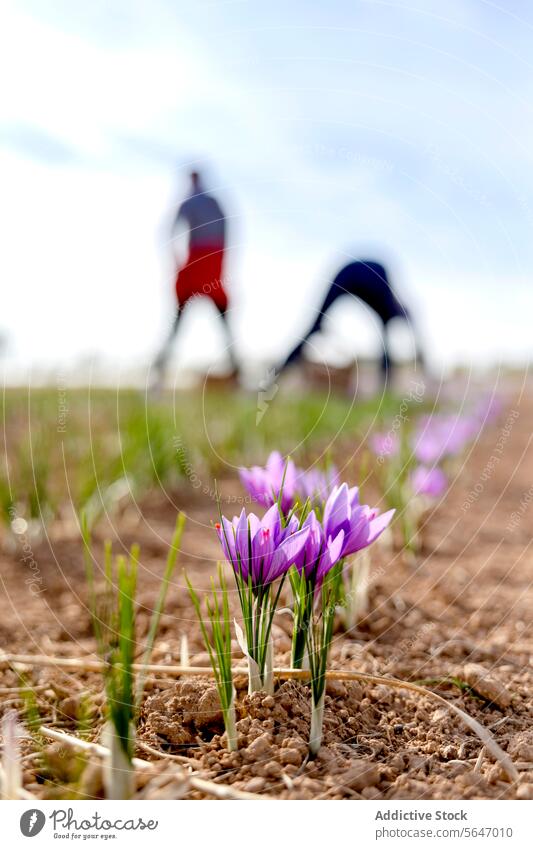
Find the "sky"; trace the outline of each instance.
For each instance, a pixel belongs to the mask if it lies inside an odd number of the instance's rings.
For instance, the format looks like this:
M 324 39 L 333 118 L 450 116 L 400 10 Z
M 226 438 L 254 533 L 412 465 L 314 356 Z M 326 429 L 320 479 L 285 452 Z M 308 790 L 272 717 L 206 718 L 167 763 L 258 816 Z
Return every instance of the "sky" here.
M 78 4 L 65 0 L 4 0 L 0 33 L 0 154 L 3 305 L 0 330 L 7 342 L 3 357 L 7 375 L 29 368 L 70 370 L 94 357 L 120 368 L 141 367 L 151 360 L 172 318 L 175 245 L 169 241 L 170 223 L 191 167 L 200 167 L 229 215 L 229 284 L 237 351 L 249 361 L 276 362 L 311 320 L 336 269 L 353 257 L 385 260 L 400 296 L 413 307 L 435 367 L 519 363 L 529 360 L 533 306 L 533 78 L 532 69 L 533 5 L 525 0 L 448 0 L 401 0 L 259 1 L 101 0 Z M 337 305 L 317 352 L 334 357 L 373 353 L 379 349 L 376 325 L 361 306 Z M 191 305 L 175 350 L 175 367 L 223 361 L 223 340 L 209 303 Z

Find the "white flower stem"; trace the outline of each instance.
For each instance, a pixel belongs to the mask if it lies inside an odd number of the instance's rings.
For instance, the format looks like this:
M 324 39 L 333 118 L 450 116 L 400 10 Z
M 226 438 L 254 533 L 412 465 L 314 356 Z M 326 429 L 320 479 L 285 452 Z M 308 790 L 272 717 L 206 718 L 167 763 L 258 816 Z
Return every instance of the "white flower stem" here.
M 359 552 L 353 560 L 350 567 L 348 590 L 346 594 L 345 623 L 345 627 L 348 629 L 355 628 L 359 621 L 368 611 L 368 592 L 370 565 L 370 554 L 366 549 Z
M 264 689 L 268 695 L 274 695 L 274 677 L 273 673 L 274 659 L 274 651 L 272 634 L 270 635 L 267 647 L 266 648 L 265 667 L 264 676 Z
M 3 774 L 1 785 L 1 800 L 8 800 L 19 799 L 22 788 L 22 771 L 20 755 L 19 739 L 22 735 L 22 730 L 18 725 L 15 710 L 9 710 L 4 716 L 2 720 L 3 749 L 1 762 Z
M 102 732 L 102 743 L 109 750 L 109 754 L 104 763 L 104 783 L 107 799 L 118 800 L 127 800 L 133 798 L 135 786 L 135 779 L 133 766 L 131 760 L 124 751 L 121 741 L 118 736 L 112 723 L 107 721 Z
M 263 691 L 263 685 L 259 671 L 258 663 L 247 653 L 248 675 L 249 684 L 248 687 L 248 694 L 251 695 L 256 692 Z
M 315 703 L 315 699 L 312 695 L 311 716 L 311 724 L 309 742 L 309 751 L 311 756 L 315 757 L 318 753 L 321 745 L 323 728 L 323 721 L 325 697 L 325 687 L 317 703 Z
M 228 709 L 223 712 L 224 716 L 224 721 L 227 739 L 227 745 L 228 751 L 233 752 L 238 750 L 238 736 L 236 726 L 236 720 L 234 698 L 234 694 L 231 703 L 228 708 Z

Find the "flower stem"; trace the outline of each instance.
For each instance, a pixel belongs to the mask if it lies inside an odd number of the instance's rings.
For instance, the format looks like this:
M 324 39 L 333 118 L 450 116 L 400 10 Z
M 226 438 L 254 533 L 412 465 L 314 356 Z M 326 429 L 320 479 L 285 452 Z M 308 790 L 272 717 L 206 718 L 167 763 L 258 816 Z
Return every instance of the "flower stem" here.
M 318 754 L 322 741 L 324 708 L 325 700 L 325 686 L 317 702 L 316 703 L 314 694 L 312 695 L 311 716 L 311 724 L 309 742 L 309 752 L 312 759 Z
M 273 675 L 274 657 L 274 652 L 273 639 L 270 632 L 268 639 L 266 648 L 264 673 L 263 677 L 264 685 L 264 689 L 268 695 L 274 695 L 274 679 Z
M 102 732 L 102 743 L 109 751 L 109 755 L 104 764 L 104 769 L 103 773 L 106 798 L 112 800 L 128 800 L 133 798 L 135 786 L 135 774 L 131 759 L 124 749 L 123 742 L 119 736 L 112 721 L 107 721 Z M 129 732 L 133 740 L 133 727 Z
M 348 630 L 356 627 L 359 621 L 368 611 L 368 587 L 370 564 L 370 556 L 368 550 L 362 550 L 357 554 L 349 568 L 348 583 L 348 590 L 346 593 L 346 603 L 344 619 L 345 626 Z
M 227 745 L 228 751 L 233 752 L 238 750 L 238 736 L 236 726 L 236 719 L 234 699 L 233 697 L 229 706 L 223 713 L 225 727 L 227 740 Z

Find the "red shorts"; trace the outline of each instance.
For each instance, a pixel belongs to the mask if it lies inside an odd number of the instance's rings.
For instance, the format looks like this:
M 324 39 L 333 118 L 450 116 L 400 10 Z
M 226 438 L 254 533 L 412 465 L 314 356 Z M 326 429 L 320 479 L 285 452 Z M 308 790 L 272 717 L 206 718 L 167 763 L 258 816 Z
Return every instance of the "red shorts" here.
M 226 310 L 228 303 L 227 296 L 223 287 L 223 281 L 222 277 L 223 271 L 224 249 L 219 246 L 203 246 L 199 247 L 190 247 L 186 263 L 178 271 L 176 281 L 176 295 L 180 306 L 184 306 L 189 299 L 195 296 L 202 296 L 210 298 L 220 310 Z

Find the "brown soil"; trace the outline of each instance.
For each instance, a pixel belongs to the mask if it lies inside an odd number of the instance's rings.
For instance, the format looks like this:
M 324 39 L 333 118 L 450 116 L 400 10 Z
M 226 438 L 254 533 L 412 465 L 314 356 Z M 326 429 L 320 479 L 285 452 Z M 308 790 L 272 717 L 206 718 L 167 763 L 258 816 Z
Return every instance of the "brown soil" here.
M 306 741 L 309 730 L 309 690 L 302 682 L 280 682 L 274 697 L 246 694 L 244 679 L 236 683 L 240 751 L 231 754 L 225 751 L 222 720 L 212 679 L 150 680 L 142 713 L 139 739 L 157 750 L 188 757 L 204 778 L 251 792 L 292 799 L 346 799 L 533 798 L 532 649 L 531 613 L 533 596 L 530 549 L 533 527 L 533 509 L 527 509 L 533 469 L 529 424 L 533 405 L 522 401 L 514 406 L 519 412 L 500 454 L 496 452 L 507 414 L 483 433 L 456 475 L 444 500 L 425 516 L 421 551 L 414 564 L 398 550 L 393 555 L 374 549 L 370 613 L 354 633 L 336 632 L 330 667 L 420 681 L 463 708 L 490 729 L 501 747 L 511 755 L 520 773 L 520 783 L 512 785 L 490 755 L 481 756 L 480 740 L 448 710 L 417 694 L 369 684 L 328 682 L 323 745 L 315 761 L 306 762 Z M 41 539 L 3 534 L 1 561 L 2 592 L 1 645 L 4 651 L 80 657 L 95 651 L 88 615 L 81 543 L 71 518 L 53 524 Z M 215 501 L 187 488 L 172 494 L 157 492 L 96 530 L 96 548 L 111 534 L 117 550 L 138 540 L 143 550 L 139 586 L 141 632 L 153 606 L 178 506 L 189 515 L 181 560 L 196 587 L 206 588 L 220 551 L 210 524 L 216 513 Z M 22 672 L 34 686 L 42 721 L 75 734 L 82 716 L 90 716 L 95 740 L 101 727 L 103 698 L 101 677 L 96 673 L 70 672 L 44 667 L 23 668 L 0 662 L 0 689 L 17 687 Z M 179 663 L 181 634 L 187 634 L 192 664 L 203 665 L 207 661 L 181 573 L 171 588 L 153 659 L 157 663 Z M 49 745 L 46 758 L 26 758 L 25 784 L 35 794 L 62 796 L 58 782 L 76 780 L 76 765 Z M 290 620 L 281 614 L 274 628 L 278 665 L 288 664 Z M 227 480 L 221 488 L 228 499 L 242 494 L 237 480 Z M 18 695 L 2 691 L 2 709 L 21 706 Z M 497 455 L 491 474 L 484 474 L 488 461 Z M 156 759 L 139 746 L 138 757 Z M 34 743 L 25 742 L 25 754 L 31 755 Z

